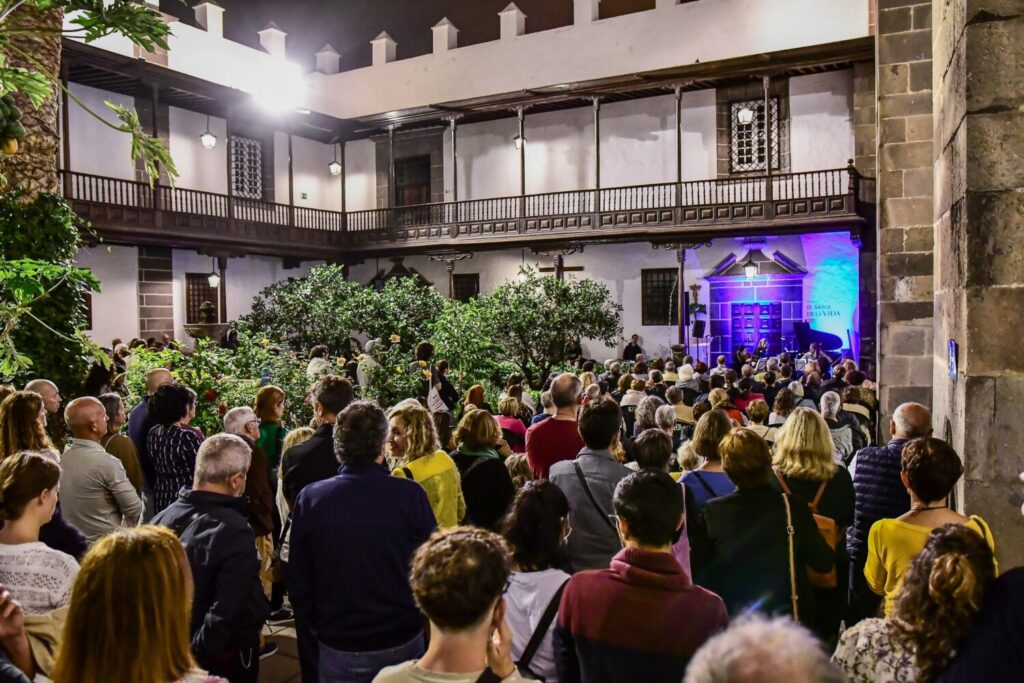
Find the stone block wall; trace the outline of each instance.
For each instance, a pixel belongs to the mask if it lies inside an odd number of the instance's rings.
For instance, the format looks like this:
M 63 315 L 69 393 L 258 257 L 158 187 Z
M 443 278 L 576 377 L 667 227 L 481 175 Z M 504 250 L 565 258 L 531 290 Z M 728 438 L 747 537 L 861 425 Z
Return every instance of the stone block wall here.
M 138 301 L 140 337 L 145 340 L 152 336 L 159 340 L 163 334 L 174 336 L 173 303 L 173 279 L 172 250 L 168 248 L 154 247 L 139 247 L 138 269 L 139 267 Z
M 878 310 L 879 332 L 878 343 L 880 398 L 883 423 L 899 403 L 910 401 L 931 405 L 933 332 L 932 101 L 931 0 L 878 0 L 876 52 L 877 127 Z
M 1024 317 L 1024 250 L 1019 246 L 1024 235 L 1024 68 L 1024 4 L 1018 0 L 934 0 L 934 213 L 935 255 L 934 416 L 937 435 L 948 439 L 964 459 L 965 473 L 959 497 L 967 514 L 979 514 L 993 526 L 1001 570 L 1024 564 L 1024 519 L 1021 515 L 1024 487 L 1017 476 L 1024 468 L 1024 424 L 1018 407 L 1024 398 L 1024 361 L 1017 328 Z M 945 363 L 949 339 L 959 344 L 958 373 L 950 379 Z
M 853 107 L 854 139 L 854 166 L 863 177 L 873 180 L 862 184 L 861 202 L 877 207 L 876 187 L 877 167 L 877 118 L 875 66 L 873 62 L 858 62 L 853 64 L 854 80 Z M 877 299 L 878 295 L 877 266 L 878 256 L 877 251 L 876 220 L 872 217 L 862 235 L 859 261 L 861 290 L 859 305 L 860 329 L 860 349 L 859 366 L 871 377 L 877 377 Z

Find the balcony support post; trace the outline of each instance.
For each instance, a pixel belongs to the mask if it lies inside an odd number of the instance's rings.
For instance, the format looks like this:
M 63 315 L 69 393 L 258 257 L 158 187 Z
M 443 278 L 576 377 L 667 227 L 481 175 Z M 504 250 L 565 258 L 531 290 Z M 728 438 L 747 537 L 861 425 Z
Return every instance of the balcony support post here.
M 347 165 L 345 156 L 346 150 L 346 140 L 342 139 L 339 144 L 340 148 L 340 160 L 341 164 L 340 183 L 341 223 L 341 230 L 343 235 L 347 234 L 348 227 L 347 214 L 346 176 L 347 172 Z
M 69 61 L 65 59 L 61 61 L 61 82 L 63 86 L 61 93 L 61 106 L 62 146 L 62 157 L 63 175 L 62 182 L 64 198 L 70 203 L 72 199 L 72 184 L 70 158 L 69 102 L 68 96 L 70 65 Z
M 450 252 L 441 254 L 432 254 L 428 256 L 429 260 L 444 263 L 448 278 L 448 299 L 454 299 L 454 267 L 457 262 L 468 258 L 472 258 L 472 253 L 468 252 Z
M 763 78 L 764 104 L 764 147 L 766 163 L 765 196 L 765 217 L 770 219 L 773 215 L 772 165 L 772 157 L 771 134 L 772 126 L 771 119 L 770 76 L 766 75 Z
M 226 164 L 225 168 L 227 193 L 227 216 L 229 225 L 233 227 L 234 221 L 234 208 L 233 197 L 234 191 L 232 175 L 232 142 L 230 120 L 230 109 L 225 115 L 225 154 Z
M 676 180 L 675 203 L 677 207 L 682 206 L 683 157 L 682 154 L 682 97 L 683 87 L 681 83 L 674 86 L 675 104 L 675 122 L 676 134 L 675 138 L 676 146 Z
M 288 171 L 288 223 L 289 227 L 295 227 L 294 205 L 294 164 L 293 153 L 292 134 L 290 130 L 287 135 Z
M 219 321 L 223 323 L 227 321 L 226 291 L 227 287 L 226 276 L 227 256 L 219 256 L 216 258 L 220 281 L 218 289 L 219 299 Z
M 389 239 L 393 239 L 394 231 L 396 224 L 397 214 L 394 207 L 397 205 L 397 195 L 394 145 L 396 124 L 390 124 L 387 129 L 388 131 L 388 181 L 387 214 L 388 218 L 386 227 Z
M 591 97 L 592 101 L 594 122 L 595 178 L 594 208 L 595 216 L 595 226 L 597 225 L 599 216 L 601 209 L 601 155 L 600 132 L 600 97 Z
M 520 181 L 519 214 L 518 232 L 524 233 L 526 226 L 526 181 L 525 158 L 526 149 L 525 126 L 525 107 L 519 106 L 517 109 L 518 131 L 518 142 Z

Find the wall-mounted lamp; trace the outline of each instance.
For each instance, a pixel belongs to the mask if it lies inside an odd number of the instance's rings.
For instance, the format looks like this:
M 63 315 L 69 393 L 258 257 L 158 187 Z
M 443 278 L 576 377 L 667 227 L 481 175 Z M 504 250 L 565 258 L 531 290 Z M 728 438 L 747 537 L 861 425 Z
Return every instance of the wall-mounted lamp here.
M 737 121 L 742 125 L 748 125 L 752 123 L 754 118 L 754 111 L 751 107 L 744 106 L 737 111 Z
M 525 137 L 518 135 L 516 135 L 513 139 L 514 144 L 517 151 L 522 149 L 524 145 L 527 141 Z
M 743 265 L 744 274 L 746 278 L 751 279 L 757 276 L 759 272 L 758 264 L 752 259 L 752 251 L 748 251 L 747 258 Z
M 220 276 L 216 271 L 216 260 L 214 259 L 212 268 L 211 272 L 208 276 L 208 283 L 211 288 L 215 288 L 219 287 L 221 280 Z
M 339 176 L 342 171 L 342 164 L 338 159 L 337 148 L 336 144 L 335 151 L 334 160 L 328 164 L 328 170 L 332 176 Z
M 210 118 L 208 114 L 206 129 L 199 137 L 202 147 L 207 150 L 211 150 L 216 147 L 218 140 L 216 136 L 210 131 Z

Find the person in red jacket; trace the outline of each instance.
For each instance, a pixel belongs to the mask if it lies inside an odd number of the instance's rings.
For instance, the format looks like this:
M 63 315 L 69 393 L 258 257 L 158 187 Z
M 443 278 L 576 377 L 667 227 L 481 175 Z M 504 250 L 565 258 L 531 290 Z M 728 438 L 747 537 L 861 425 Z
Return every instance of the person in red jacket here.
M 556 412 L 551 418 L 530 427 L 526 434 L 526 449 L 528 464 L 535 479 L 547 479 L 550 467 L 556 462 L 574 459 L 584 446 L 583 440 L 579 433 L 577 425 L 577 413 L 583 388 L 581 380 L 574 374 L 564 373 L 555 378 L 550 389 Z

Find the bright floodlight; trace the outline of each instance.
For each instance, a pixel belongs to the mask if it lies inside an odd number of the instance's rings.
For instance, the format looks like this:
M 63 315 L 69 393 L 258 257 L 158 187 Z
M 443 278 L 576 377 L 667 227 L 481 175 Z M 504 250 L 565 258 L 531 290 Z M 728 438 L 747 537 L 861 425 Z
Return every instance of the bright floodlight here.
M 298 65 L 288 61 L 275 59 L 270 65 L 262 69 L 252 82 L 252 94 L 257 103 L 269 112 L 277 114 L 295 111 L 301 107 L 301 103 L 304 99 L 306 85 L 302 71 Z

